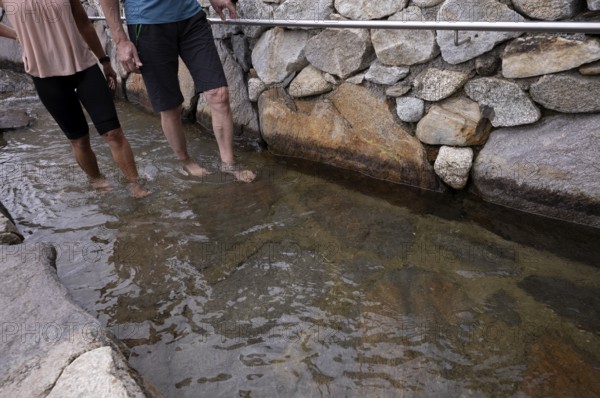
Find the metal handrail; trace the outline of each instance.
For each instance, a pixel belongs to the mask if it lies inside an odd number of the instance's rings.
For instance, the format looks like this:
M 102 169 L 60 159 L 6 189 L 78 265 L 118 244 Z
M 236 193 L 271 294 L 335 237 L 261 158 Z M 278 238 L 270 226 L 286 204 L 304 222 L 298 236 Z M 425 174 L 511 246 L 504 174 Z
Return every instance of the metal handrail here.
M 240 19 L 223 21 L 217 18 L 209 18 L 210 22 L 216 24 L 252 26 L 322 28 L 347 28 L 370 29 L 396 29 L 419 30 L 486 31 L 529 32 L 583 33 L 600 33 L 600 23 L 580 22 L 472 22 L 458 21 L 454 22 L 446 21 L 387 21 L 343 20 L 323 20 L 319 21 L 299 20 Z
M 429 30 L 474 31 L 528 32 L 575 33 L 583 33 L 600 34 L 600 22 L 491 22 L 441 21 L 387 21 L 343 20 L 286 20 L 264 19 L 229 19 L 225 22 L 218 18 L 207 18 L 211 24 L 228 25 L 282 27 L 327 28 L 387 29 Z M 90 17 L 91 20 L 104 20 L 104 17 Z

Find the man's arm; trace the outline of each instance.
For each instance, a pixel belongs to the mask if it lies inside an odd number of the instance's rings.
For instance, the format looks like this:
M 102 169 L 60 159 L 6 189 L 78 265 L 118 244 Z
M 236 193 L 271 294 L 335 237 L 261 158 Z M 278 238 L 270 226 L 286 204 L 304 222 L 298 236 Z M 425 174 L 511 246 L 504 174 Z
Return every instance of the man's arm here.
M 139 69 L 142 65 L 135 46 L 130 40 L 124 29 L 120 16 L 120 9 L 118 0 L 100 0 L 100 4 L 112 35 L 113 40 L 117 46 L 117 58 L 122 64 L 125 70 L 129 72 L 140 73 Z

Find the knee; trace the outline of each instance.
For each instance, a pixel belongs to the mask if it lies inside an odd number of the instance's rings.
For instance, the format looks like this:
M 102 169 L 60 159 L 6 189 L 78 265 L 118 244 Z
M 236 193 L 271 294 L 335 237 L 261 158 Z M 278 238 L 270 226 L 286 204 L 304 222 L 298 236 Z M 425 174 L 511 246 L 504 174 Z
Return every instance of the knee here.
M 215 89 L 209 90 L 205 92 L 205 96 L 209 104 L 214 105 L 229 106 L 229 102 L 230 98 L 229 94 L 229 90 L 227 86 L 223 86 L 225 87 L 220 87 Z
M 73 149 L 83 150 L 92 148 L 91 147 L 90 142 L 89 135 L 85 135 L 85 136 L 78 138 L 69 140 L 71 145 Z
M 182 106 L 180 104 L 179 106 L 163 111 L 160 112 L 161 119 L 164 120 L 174 120 L 181 119 Z
M 102 135 L 103 139 L 108 143 L 112 145 L 120 145 L 124 142 L 125 138 L 122 129 L 118 128 L 120 129 L 115 129 L 108 132 Z

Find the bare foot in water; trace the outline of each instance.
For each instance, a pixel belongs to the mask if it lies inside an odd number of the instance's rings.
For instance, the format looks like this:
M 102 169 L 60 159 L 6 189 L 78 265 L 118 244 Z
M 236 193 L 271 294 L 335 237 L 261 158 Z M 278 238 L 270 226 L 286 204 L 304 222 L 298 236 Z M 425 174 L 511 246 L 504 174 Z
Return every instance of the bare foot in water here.
M 212 173 L 210 171 L 202 167 L 192 160 L 190 159 L 182 162 L 182 172 L 186 175 L 197 177 L 203 177 Z
M 92 188 L 103 191 L 108 191 L 112 190 L 112 186 L 104 176 L 98 178 L 92 179 L 90 179 L 90 183 L 92 187 Z
M 151 191 L 150 191 L 145 188 L 138 182 L 135 182 L 128 184 L 128 188 L 132 197 L 138 199 L 140 199 L 146 197 L 151 194 Z
M 250 170 L 245 170 L 238 166 L 234 163 L 227 163 L 223 162 L 221 165 L 221 171 L 229 174 L 233 175 L 235 179 L 239 181 L 248 183 L 252 182 L 256 178 L 256 174 Z

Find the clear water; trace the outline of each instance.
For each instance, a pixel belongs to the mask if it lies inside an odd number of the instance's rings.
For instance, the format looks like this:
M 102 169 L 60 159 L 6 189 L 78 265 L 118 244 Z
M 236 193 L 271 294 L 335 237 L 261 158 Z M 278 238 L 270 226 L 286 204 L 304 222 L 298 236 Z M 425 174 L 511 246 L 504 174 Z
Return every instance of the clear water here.
M 600 396 L 600 312 L 599 231 L 518 213 L 480 202 L 472 195 L 433 195 L 299 160 L 280 158 L 238 147 L 239 161 L 259 172 L 253 184 L 240 184 L 217 172 L 201 181 L 182 176 L 161 132 L 157 118 L 120 103 L 122 121 L 152 195 L 142 201 L 129 198 L 106 146 L 97 136 L 93 140 L 102 169 L 115 186 L 111 192 L 90 191 L 56 125 L 33 100 L 3 102 L 3 106 L 37 114 L 37 122 L 25 130 L 5 133 L 0 155 L 1 200 L 13 215 L 26 239 L 17 255 L 34 255 L 40 243 L 52 243 L 58 249 L 57 274 L 79 304 L 102 321 L 130 348 L 129 359 L 133 366 L 168 397 L 317 397 L 409 397 Z M 213 140 L 194 126 L 186 127 L 192 154 L 216 171 L 218 151 Z

